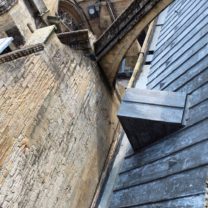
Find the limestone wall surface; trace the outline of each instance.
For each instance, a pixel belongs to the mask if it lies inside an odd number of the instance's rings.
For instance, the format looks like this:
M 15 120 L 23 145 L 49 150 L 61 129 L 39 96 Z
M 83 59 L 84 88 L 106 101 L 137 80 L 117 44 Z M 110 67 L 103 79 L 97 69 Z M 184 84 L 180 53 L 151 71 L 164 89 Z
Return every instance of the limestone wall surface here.
M 29 25 L 34 29 L 36 28 L 34 19 L 33 18 L 30 14 L 23 0 L 19 0 L 18 3 L 13 6 L 11 10 L 0 17 L 0 35 L 5 36 L 1 33 L 15 26 L 18 28 L 21 34 L 24 38 L 26 41 L 31 36 L 31 32 L 29 29 L 28 25 Z
M 62 45 L 54 34 L 49 41 L 43 51 L 5 63 L 0 65 L 0 208 L 85 208 L 89 207 L 97 186 L 108 152 L 113 140 L 117 138 L 116 130 L 118 122 L 116 116 L 116 105 L 113 100 L 112 96 L 102 80 L 98 70 L 96 64 L 79 54 Z

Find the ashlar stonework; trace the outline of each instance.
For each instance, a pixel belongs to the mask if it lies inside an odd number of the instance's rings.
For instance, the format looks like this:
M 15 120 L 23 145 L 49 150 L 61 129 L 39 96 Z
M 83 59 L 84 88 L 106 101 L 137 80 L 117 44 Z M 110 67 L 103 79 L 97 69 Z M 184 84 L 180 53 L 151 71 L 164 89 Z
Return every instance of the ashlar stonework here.
M 117 138 L 117 133 L 118 121 L 116 117 L 116 110 L 117 106 L 113 99 L 113 97 L 101 78 L 96 63 L 91 61 L 80 54 L 61 44 L 54 32 L 50 38 L 42 51 L 4 63 L 0 65 L 0 207 L 5 208 L 58 208 L 81 208 L 89 207 L 95 192 L 109 150 L 112 143 Z

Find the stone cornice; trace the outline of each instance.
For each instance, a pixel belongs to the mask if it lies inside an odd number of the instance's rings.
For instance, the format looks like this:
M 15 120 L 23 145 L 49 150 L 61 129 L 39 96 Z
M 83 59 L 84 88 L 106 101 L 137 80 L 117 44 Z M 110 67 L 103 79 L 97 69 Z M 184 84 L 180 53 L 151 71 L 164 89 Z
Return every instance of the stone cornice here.
M 37 44 L 35 45 L 29 46 L 25 48 L 21 49 L 5 54 L 1 55 L 0 58 L 0 64 L 7 62 L 9 62 L 19 58 L 27 56 L 31 54 L 39 52 L 44 50 L 44 45 L 42 44 Z

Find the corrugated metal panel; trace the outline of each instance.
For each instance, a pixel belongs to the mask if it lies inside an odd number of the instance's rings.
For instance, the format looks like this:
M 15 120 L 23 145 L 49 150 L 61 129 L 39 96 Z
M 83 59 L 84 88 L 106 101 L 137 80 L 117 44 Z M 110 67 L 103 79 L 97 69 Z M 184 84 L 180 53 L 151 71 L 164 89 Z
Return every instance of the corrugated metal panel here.
M 204 207 L 205 201 L 205 191 L 208 169 L 208 127 L 208 34 L 208 0 L 176 0 L 169 8 L 167 12 L 167 18 L 164 25 L 161 30 L 159 39 L 148 78 L 148 88 L 170 91 L 177 91 L 186 92 L 189 96 L 188 100 L 189 104 L 187 122 L 187 126 L 176 133 L 171 135 L 147 148 L 144 149 L 137 153 L 130 152 L 125 159 L 114 189 L 111 201 L 111 207 L 118 208 L 118 207 L 159 208 L 176 208 L 180 207 L 187 208 L 189 207 L 200 208 Z

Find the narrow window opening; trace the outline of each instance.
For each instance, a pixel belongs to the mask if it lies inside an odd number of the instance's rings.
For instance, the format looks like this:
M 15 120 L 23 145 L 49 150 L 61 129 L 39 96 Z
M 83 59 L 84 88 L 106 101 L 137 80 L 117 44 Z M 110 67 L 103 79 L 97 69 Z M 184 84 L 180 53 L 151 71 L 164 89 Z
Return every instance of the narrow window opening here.
M 149 50 L 147 54 L 149 55 L 153 55 L 154 53 L 153 49 L 152 51 L 151 49 L 150 52 Z
M 19 48 L 25 44 L 25 42 L 24 38 L 21 34 L 19 30 L 15 25 L 14 27 L 10 28 L 10 29 L 5 31 L 5 33 L 6 33 L 8 37 L 13 37 L 14 41 L 13 39 L 13 44 L 18 48 Z

